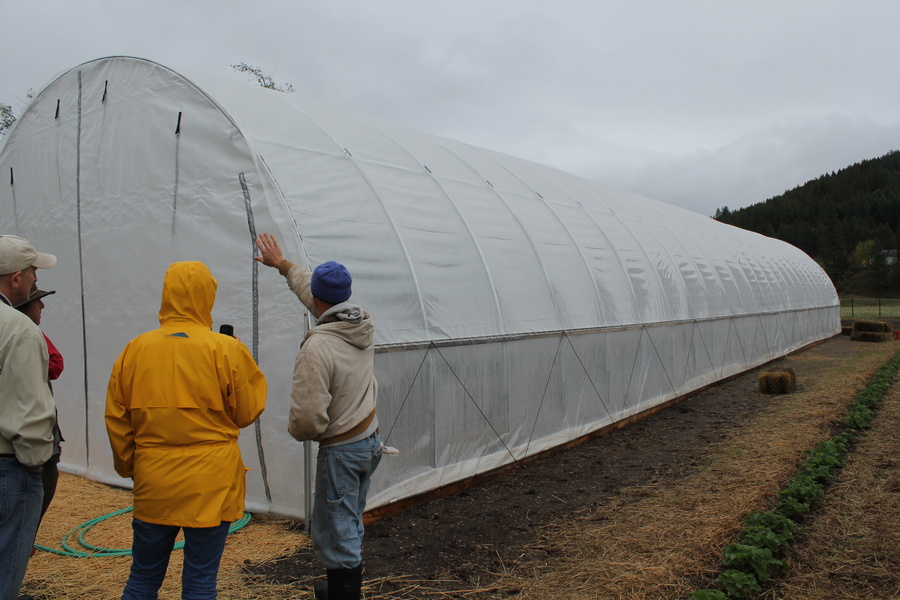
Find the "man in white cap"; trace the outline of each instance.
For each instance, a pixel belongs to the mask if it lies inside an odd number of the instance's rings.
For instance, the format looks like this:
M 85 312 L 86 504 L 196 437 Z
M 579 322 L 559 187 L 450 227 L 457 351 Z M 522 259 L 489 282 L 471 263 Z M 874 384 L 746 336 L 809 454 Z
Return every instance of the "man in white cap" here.
M 0 235 L 0 482 L 0 505 L 7 509 L 0 512 L 0 555 L 3 565 L 0 569 L 0 600 L 16 598 L 23 580 L 39 520 L 43 494 L 41 468 L 53 453 L 53 428 L 56 421 L 54 400 L 47 382 L 49 355 L 43 335 L 31 319 L 13 307 L 27 300 L 37 280 L 37 268 L 49 269 L 56 265 L 56 256 L 39 252 L 25 239 L 12 235 Z

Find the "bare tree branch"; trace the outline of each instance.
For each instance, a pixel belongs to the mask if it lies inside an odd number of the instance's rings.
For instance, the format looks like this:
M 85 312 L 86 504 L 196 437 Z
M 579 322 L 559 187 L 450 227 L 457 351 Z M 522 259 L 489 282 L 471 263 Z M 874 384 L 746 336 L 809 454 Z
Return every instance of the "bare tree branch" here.
M 296 90 L 292 84 L 286 82 L 283 86 L 276 85 L 272 76 L 264 74 L 261 68 L 248 65 L 244 61 L 230 66 L 235 70 L 242 73 L 248 73 L 254 76 L 260 86 L 271 90 L 288 93 L 292 93 Z

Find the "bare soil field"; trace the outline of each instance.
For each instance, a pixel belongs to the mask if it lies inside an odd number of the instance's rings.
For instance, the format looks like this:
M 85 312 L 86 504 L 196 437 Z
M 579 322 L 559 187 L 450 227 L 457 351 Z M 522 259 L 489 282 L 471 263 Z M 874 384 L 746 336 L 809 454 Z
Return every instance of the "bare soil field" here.
M 731 542 L 748 511 L 771 509 L 781 488 L 796 473 L 807 451 L 832 434 L 843 412 L 872 374 L 900 348 L 900 342 L 868 344 L 837 337 L 709 388 L 639 422 L 598 437 L 442 499 L 430 501 L 368 526 L 365 544 L 365 598 L 402 599 L 443 598 L 598 598 L 678 599 L 711 585 L 721 568 L 723 546 Z M 896 385 L 872 427 L 804 529 L 788 558 L 790 572 L 764 592 L 763 598 L 900 598 L 900 436 L 894 435 L 900 422 L 900 385 Z M 220 598 L 311 598 L 312 581 L 323 574 L 298 523 L 256 516 L 248 527 L 230 537 L 220 577 Z M 24 589 L 38 598 L 101 599 L 119 597 L 129 562 L 128 557 L 77 559 L 40 552 L 32 560 Z M 87 502 L 113 495 L 108 507 L 127 506 L 129 493 L 67 476 L 47 518 L 55 523 L 42 528 L 38 543 L 57 544 L 58 532 L 78 525 Z M 789 365 L 797 374 L 798 389 L 791 394 L 765 395 L 756 390 L 760 371 Z M 100 542 L 127 547 L 130 537 L 129 519 L 117 518 L 93 534 Z M 160 598 L 178 598 L 178 552 Z M 104 507 L 86 509 L 92 518 L 113 509 Z

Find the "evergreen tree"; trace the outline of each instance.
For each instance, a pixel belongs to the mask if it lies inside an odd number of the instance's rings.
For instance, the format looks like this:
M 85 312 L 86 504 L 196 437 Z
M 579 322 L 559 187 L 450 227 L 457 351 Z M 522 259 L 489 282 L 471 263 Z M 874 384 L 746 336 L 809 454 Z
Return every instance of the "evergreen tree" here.
M 884 247 L 880 240 L 876 239 L 871 244 L 869 264 L 867 270 L 866 277 L 869 287 L 873 294 L 879 297 L 884 296 L 888 288 L 888 277 L 886 260 Z
M 840 291 L 861 277 L 863 283 L 876 284 L 875 275 L 870 271 L 863 272 L 863 266 L 853 267 L 851 260 L 860 242 L 875 241 L 883 252 L 876 257 L 866 245 L 866 263 L 886 261 L 892 250 L 900 249 L 900 151 L 893 150 L 880 158 L 862 161 L 835 172 L 828 173 L 777 196 L 744 208 L 731 210 L 726 206 L 715 211 L 716 220 L 783 240 L 798 247 L 820 263 Z M 900 292 L 900 267 L 885 262 L 878 286 Z M 854 276 L 853 269 L 859 269 L 858 276 Z M 895 271 L 897 276 L 888 276 Z

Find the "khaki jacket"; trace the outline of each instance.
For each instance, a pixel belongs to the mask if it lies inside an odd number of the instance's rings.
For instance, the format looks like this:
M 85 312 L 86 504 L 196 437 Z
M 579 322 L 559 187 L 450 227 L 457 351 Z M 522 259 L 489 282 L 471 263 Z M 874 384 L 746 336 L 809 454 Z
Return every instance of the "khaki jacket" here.
M 0 300 L 0 454 L 14 454 L 20 463 L 29 468 L 40 466 L 50 459 L 53 449 L 53 428 L 56 422 L 55 404 L 47 379 L 49 359 L 48 350 L 41 330 L 25 315 Z
M 297 440 L 319 441 L 337 439 L 374 415 L 377 399 L 377 382 L 374 375 L 374 325 L 372 317 L 358 306 L 349 302 L 336 305 L 323 315 L 317 315 L 310 290 L 311 272 L 299 265 L 293 265 L 286 271 L 289 286 L 313 314 L 318 317 L 318 324 L 307 332 L 295 361 L 289 420 L 289 433 Z

